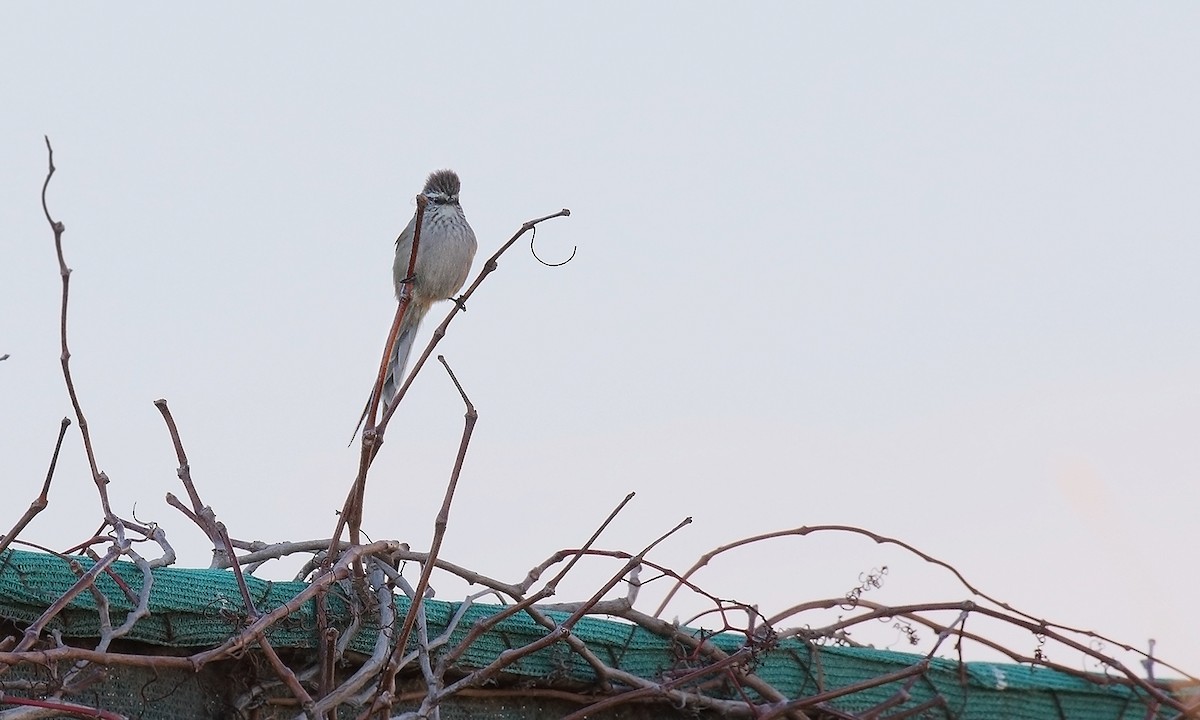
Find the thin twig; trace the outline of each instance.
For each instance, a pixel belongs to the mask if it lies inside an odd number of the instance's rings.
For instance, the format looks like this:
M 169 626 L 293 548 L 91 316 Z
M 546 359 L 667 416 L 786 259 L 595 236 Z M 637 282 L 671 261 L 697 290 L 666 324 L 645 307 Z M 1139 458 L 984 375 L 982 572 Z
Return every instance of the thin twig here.
M 166 669 L 195 670 L 195 665 L 190 658 L 161 655 L 147 655 L 135 653 L 100 652 L 92 649 L 64 645 L 44 650 L 36 649 L 0 652 L 0 665 L 14 665 L 25 663 L 48 666 L 60 661 L 85 661 L 107 666 L 115 665 L 133 667 Z
M 556 625 L 541 613 L 529 613 L 535 604 L 552 595 L 557 584 L 573 566 L 573 561 L 551 581 L 538 592 L 527 597 L 513 596 L 519 598 L 519 602 L 500 611 L 477 623 L 456 647 L 441 657 L 439 671 L 443 673 L 481 637 L 505 619 L 525 610 L 533 619 L 552 631 Z M 575 559 L 585 555 L 593 544 L 618 514 L 630 501 L 635 494 L 629 493 L 617 506 L 591 536 L 581 549 L 576 552 Z M 582 604 L 576 611 L 582 610 L 586 612 L 586 607 Z M 590 605 L 596 605 L 597 600 Z
M 24 632 L 23 640 L 13 649 L 14 654 L 28 649 L 34 645 L 45 625 L 67 606 L 72 600 L 82 592 L 90 587 L 98 575 L 122 554 L 123 549 L 114 543 L 110 551 L 83 574 L 76 583 L 53 602 Z
M 330 570 L 319 575 L 303 590 L 290 600 L 274 609 L 216 648 L 192 655 L 188 659 L 197 670 L 206 664 L 238 652 L 253 642 L 257 634 L 263 632 L 276 622 L 296 612 L 311 598 L 334 583 L 347 578 L 350 573 L 350 565 L 362 557 L 380 554 L 387 554 L 395 550 L 398 544 L 393 541 L 377 541 L 368 545 L 355 546 L 346 551 L 336 564 Z
M 61 280 L 60 338 L 61 350 L 60 361 L 70 400 L 76 415 L 83 441 L 91 473 L 99 494 L 103 511 L 106 519 L 112 516 L 106 489 L 108 480 L 100 471 L 97 464 L 86 419 L 83 414 L 70 371 L 67 325 L 70 275 L 72 271 L 66 264 L 63 251 L 62 238 L 66 226 L 62 223 L 53 219 L 49 210 L 46 197 L 49 184 L 56 169 L 53 160 L 53 151 L 49 138 L 45 135 L 45 142 L 48 153 L 48 169 L 41 193 L 41 198 L 44 214 L 53 232 L 56 253 Z
M 212 566 L 216 567 L 220 559 L 237 557 L 225 525 L 216 519 L 215 512 L 202 502 L 191 478 L 189 463 L 175 422 L 165 399 L 160 399 L 153 402 L 162 415 L 167 426 L 179 463 L 177 474 L 184 485 L 193 506 L 191 512 L 184 508 L 172 494 L 168 493 L 168 502 L 172 502 L 201 527 L 214 545 Z M 313 700 L 303 688 L 294 674 L 280 659 L 262 631 L 254 637 L 276 674 L 306 709 L 311 708 Z M 260 617 L 249 591 L 240 564 L 232 563 L 232 569 L 241 594 L 248 622 L 252 623 Z M 148 583 L 143 590 L 148 590 Z
M 142 586 L 136 597 L 134 607 L 127 615 L 122 625 L 115 629 L 107 636 L 101 638 L 101 644 L 97 646 L 96 650 L 106 650 L 111 640 L 122 637 L 131 632 L 135 624 L 141 619 L 150 615 L 149 606 L 154 580 L 150 565 L 145 559 L 130 547 L 126 549 L 124 554 L 129 555 L 134 564 L 142 573 Z M 106 568 L 105 573 L 111 573 L 111 568 Z M 113 574 L 114 578 L 120 577 Z
M 429 561 L 424 564 L 409 607 L 398 634 L 381 687 L 394 694 L 395 676 L 399 669 L 399 663 L 393 663 L 391 658 L 403 653 L 418 614 L 423 612 L 423 600 L 432 572 L 446 532 L 450 510 L 474 427 L 478 419 L 478 412 L 443 356 L 437 358 L 442 363 L 465 404 L 464 427 L 455 461 L 440 509 L 435 519 L 433 536 L 429 553 Z
M 220 567 L 229 555 L 217 526 L 215 514 L 211 508 L 203 503 L 191 477 L 190 464 L 175 421 L 165 399 L 154 400 L 155 407 L 160 411 L 168 430 L 177 457 L 178 467 L 176 473 L 184 486 L 192 506 L 190 510 L 184 507 L 172 493 L 167 494 L 167 502 L 178 508 L 204 532 L 213 545 L 213 556 L 210 567 Z
M 255 640 L 276 674 L 301 704 L 309 718 L 315 717 L 312 713 L 313 699 L 302 686 L 293 671 L 284 664 L 272 646 L 268 641 L 264 633 L 256 633 Z
M 165 399 L 159 399 L 154 403 L 162 415 L 167 426 L 179 463 L 177 474 L 184 485 L 192 504 L 192 510 L 188 511 L 174 496 L 168 493 L 168 501 L 177 506 L 203 530 L 214 545 L 212 566 L 217 568 L 225 558 L 235 558 L 236 554 L 228 532 L 224 524 L 218 521 L 212 508 L 202 502 L 191 478 L 189 462 L 176 424 Z M 314 700 L 304 689 L 295 675 L 280 659 L 263 632 L 259 632 L 254 637 L 276 674 L 309 713 Z M 260 616 L 251 596 L 240 564 L 235 562 L 231 565 L 244 605 L 248 622 L 253 624 Z
M 360 426 L 365 422 L 361 444 L 359 469 L 342 511 L 339 515 L 329 549 L 329 556 L 333 555 L 335 546 L 340 542 L 343 529 L 349 525 L 351 543 L 355 545 L 361 543 L 359 537 L 367 476 L 371 464 L 383 441 L 382 432 L 377 431 L 375 422 L 392 353 L 399 334 L 399 330 L 412 302 L 413 284 L 424 215 L 429 199 L 423 194 L 417 194 L 416 199 L 416 209 L 413 238 L 405 281 L 402 285 L 396 313 L 386 341 L 376 379 L 367 405 L 359 422 Z
M 0 536 L 0 552 L 7 548 L 33 519 L 48 506 L 48 495 L 65 434 L 71 422 L 69 418 L 64 417 L 60 425 L 60 430 L 50 462 L 49 468 L 39 496 L 32 501 L 29 507 L 23 515 L 6 535 Z
M 373 559 L 372 584 L 375 588 L 379 607 L 380 628 L 371 657 L 366 660 L 351 677 L 314 704 L 313 713 L 319 716 L 329 713 L 356 693 L 375 677 L 391 656 L 390 651 L 395 629 L 395 611 L 394 598 L 383 578 L 383 574 L 390 570 L 382 560 Z M 374 578 L 376 572 L 380 575 Z
M 582 720 L 605 709 L 649 697 L 665 696 L 668 691 L 690 683 L 702 677 L 723 671 L 726 667 L 746 661 L 750 656 L 750 652 L 744 648 L 718 662 L 702 667 L 660 684 L 654 684 L 603 699 L 563 717 L 561 720 Z
M 1049 628 L 1054 628 L 1092 638 L 1146 658 L 1145 650 L 1117 641 L 1090 630 L 1050 622 L 1020 610 L 984 592 L 968 581 L 958 569 L 949 563 L 922 551 L 909 543 L 854 526 L 842 525 L 820 525 L 815 526 L 805 526 L 762 534 L 739 540 L 716 548 L 701 556 L 689 570 L 680 576 L 676 584 L 666 595 L 654 613 L 656 617 L 661 615 L 672 598 L 687 580 L 716 556 L 732 549 L 767 540 L 792 536 L 804 536 L 821 532 L 835 532 L 855 534 L 866 537 L 879 544 L 894 544 L 929 563 L 949 571 L 968 591 L 1006 611 L 1018 615 L 1033 623 Z M 1165 665 L 1194 681 L 1200 681 L 1195 677 L 1174 666 Z
M 53 218 L 48 208 L 47 195 L 49 184 L 56 170 L 53 149 L 48 136 L 44 136 L 47 151 L 48 167 L 41 192 L 41 202 L 44 215 L 53 233 L 55 249 L 61 281 L 60 328 L 60 362 L 64 379 L 81 435 L 90 471 L 100 499 L 105 524 L 115 528 L 119 525 L 129 528 L 158 543 L 163 550 L 163 555 L 151 563 L 155 566 L 168 564 L 174 560 L 174 553 L 167 542 L 165 532 L 160 528 L 146 526 L 118 518 L 112 511 L 107 492 L 108 477 L 98 466 L 90 433 L 73 380 L 70 368 L 70 352 L 68 344 L 68 316 L 70 277 L 72 270 L 66 265 L 62 239 L 66 226 Z
M 770 720 L 793 710 L 813 707 L 838 698 L 891 683 L 896 681 L 921 675 L 928 669 L 929 661 L 925 659 L 911 666 L 895 672 L 879 676 L 814 695 L 789 701 L 781 704 L 773 705 L 765 714 L 758 716 L 758 720 Z
M 938 632 L 940 637 L 954 627 L 932 621 L 918 613 L 922 612 L 956 610 L 980 614 L 1014 625 L 1032 633 L 1041 634 L 1087 656 L 1097 660 L 1106 666 L 1121 673 L 1123 677 L 1106 675 L 1102 676 L 1082 671 L 1069 666 L 1019 654 L 994 641 L 961 629 L 952 631 L 957 635 L 978 643 L 1003 654 L 1018 664 L 1038 665 L 1094 683 L 1117 684 L 1139 688 L 1158 701 L 1179 711 L 1183 707 L 1160 688 L 1142 678 L 1114 658 L 1064 636 L 1047 627 L 1028 622 L 1021 616 L 968 601 L 949 603 L 931 603 L 896 606 L 887 606 L 860 599 L 856 603 L 871 611 L 824 627 L 811 630 L 797 630 L 781 633 L 781 637 L 792 635 L 804 637 L 829 637 L 841 630 L 870 620 L 888 617 L 901 617 L 924 625 Z M 845 598 L 832 598 L 804 604 L 808 609 L 833 608 L 845 604 Z
M 479 685 L 516 661 L 556 642 L 569 634 L 576 623 L 587 614 L 589 608 L 603 598 L 634 567 L 640 564 L 646 555 L 655 547 L 693 521 L 689 517 L 649 544 L 633 557 L 599 589 L 593 595 L 579 610 L 573 613 L 554 629 L 541 638 L 522 647 L 501 652 L 495 660 L 487 666 L 473 672 L 445 689 L 443 695 L 451 695 L 460 688 Z
M 126 716 L 92 707 L 59 701 L 43 700 L 19 697 L 0 693 L 0 704 L 6 704 L 45 708 L 75 716 L 100 720 L 129 720 Z

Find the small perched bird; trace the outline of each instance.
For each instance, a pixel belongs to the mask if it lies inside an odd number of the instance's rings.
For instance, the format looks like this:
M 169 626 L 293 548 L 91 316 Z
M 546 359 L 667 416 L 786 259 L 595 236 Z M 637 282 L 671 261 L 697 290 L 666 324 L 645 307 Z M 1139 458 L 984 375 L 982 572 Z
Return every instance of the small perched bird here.
M 434 302 L 453 297 L 462 287 L 469 273 L 477 247 L 475 234 L 466 219 L 459 200 L 461 183 L 457 174 L 450 170 L 438 170 L 428 176 L 423 192 L 428 201 L 423 217 L 415 270 L 411 278 L 408 273 L 416 220 L 416 213 L 397 239 L 393 273 L 395 292 L 399 300 L 406 284 L 411 292 L 411 300 L 392 349 L 383 387 L 381 407 L 385 412 L 402 383 L 404 370 L 420 323 Z

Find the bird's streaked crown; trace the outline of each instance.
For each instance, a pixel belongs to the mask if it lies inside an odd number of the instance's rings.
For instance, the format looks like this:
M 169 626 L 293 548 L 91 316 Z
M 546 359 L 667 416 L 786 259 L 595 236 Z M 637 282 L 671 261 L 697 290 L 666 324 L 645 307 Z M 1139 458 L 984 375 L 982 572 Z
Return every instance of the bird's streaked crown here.
M 452 170 L 445 169 L 433 172 L 428 177 L 423 192 L 432 201 L 443 201 L 457 202 L 461 184 L 458 175 Z

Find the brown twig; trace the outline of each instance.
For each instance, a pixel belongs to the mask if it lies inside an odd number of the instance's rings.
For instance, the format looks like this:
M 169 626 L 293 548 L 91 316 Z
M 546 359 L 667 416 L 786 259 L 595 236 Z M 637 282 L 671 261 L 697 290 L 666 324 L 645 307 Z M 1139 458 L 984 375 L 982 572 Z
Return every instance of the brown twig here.
M 23 638 L 14 649 L 14 654 L 28 649 L 35 644 L 43 628 L 77 596 L 86 589 L 90 588 L 96 577 L 122 554 L 123 549 L 115 544 L 107 554 L 84 573 L 76 583 L 53 602 L 24 632 Z
M 259 613 L 253 602 L 240 565 L 234 563 L 232 568 L 243 602 L 248 620 L 252 622 L 258 619 Z M 234 551 L 226 528 L 223 523 L 216 521 L 216 529 L 225 551 L 230 557 L 234 556 Z
M 56 253 L 61 280 L 60 340 L 61 348 L 60 361 L 70 400 L 75 412 L 92 476 L 97 488 L 106 520 L 113 516 L 109 503 L 106 487 L 108 480 L 98 468 L 87 422 L 82 410 L 72 378 L 69 364 L 70 356 L 67 338 L 67 328 L 70 270 L 65 261 L 62 242 L 65 226 L 62 222 L 54 220 L 48 208 L 46 196 L 51 179 L 56 170 L 53 159 L 53 151 L 49 138 L 45 135 L 45 142 L 48 153 L 48 170 L 41 193 L 41 200 L 44 214 L 53 232 Z
M 811 696 L 793 699 L 784 703 L 771 706 L 765 714 L 758 716 L 758 720 L 770 720 L 794 710 L 816 707 L 824 703 L 838 698 L 884 685 L 900 680 L 921 675 L 928 669 L 929 661 L 923 660 L 913 665 L 898 671 L 848 685 Z
M 385 573 L 393 569 L 380 558 L 371 558 L 371 564 L 380 577 L 372 579 L 372 584 L 375 588 L 379 611 L 379 631 L 372 654 L 353 675 L 334 690 L 322 696 L 313 706 L 313 713 L 319 717 L 329 713 L 356 693 L 373 679 L 385 665 L 386 660 L 390 657 L 390 643 L 394 636 L 395 622 L 395 606 L 394 597 L 388 585 L 383 578 Z M 365 698 L 362 703 L 368 702 L 372 698 Z
M 949 563 L 933 556 L 904 541 L 876 533 L 859 527 L 844 525 L 820 525 L 816 526 L 805 526 L 762 534 L 739 540 L 716 548 L 701 556 L 689 570 L 680 576 L 676 584 L 666 595 L 654 613 L 656 617 L 661 615 L 672 598 L 691 576 L 719 554 L 743 546 L 767 540 L 793 536 L 804 536 L 821 532 L 835 532 L 855 534 L 866 537 L 878 544 L 889 544 L 898 546 L 926 562 L 947 570 L 972 594 L 995 605 L 1001 609 L 1020 616 L 1033 623 L 1049 628 L 1055 628 L 1095 639 L 1115 646 L 1145 658 L 1147 653 L 1139 648 L 1112 639 L 1090 630 L 1050 622 L 1020 610 L 984 592 L 968 581 L 958 569 Z M 1193 680 L 1198 679 L 1178 668 L 1164 663 L 1168 667 Z
M 554 593 L 555 587 L 575 563 L 571 562 L 538 592 L 526 597 L 516 595 L 512 596 L 519 600 L 516 604 L 506 607 L 502 610 L 477 623 L 454 649 L 443 655 L 439 663 L 443 671 L 454 663 L 478 639 L 505 619 L 527 609 Z M 587 554 L 591 546 L 617 515 L 628 503 L 635 494 L 629 493 L 608 516 L 581 548 L 575 552 L 575 560 Z M 555 623 L 539 613 L 530 617 L 549 629 L 553 629 Z M 582 605 L 576 611 L 583 609 Z
M 402 285 L 396 313 L 386 341 L 372 392 L 359 423 L 361 427 L 365 418 L 361 447 L 359 469 L 335 528 L 329 551 L 331 556 L 345 526 L 350 525 L 351 544 L 359 544 L 360 527 L 367 475 L 370 465 L 382 442 L 382 433 L 376 431 L 376 418 L 394 345 L 397 341 L 400 328 L 412 302 L 412 284 L 414 279 L 424 215 L 429 199 L 423 194 L 417 194 L 416 199 L 416 209 L 413 238 L 405 281 Z
M 1159 688 L 1139 676 L 1117 660 L 1044 626 L 1029 622 L 1021 616 L 968 601 L 887 606 L 861 599 L 856 604 L 871 610 L 866 613 L 812 630 L 799 630 L 782 633 L 782 637 L 797 635 L 805 637 L 829 637 L 841 630 L 870 620 L 888 617 L 901 617 L 924 625 L 938 632 L 941 639 L 951 632 L 1001 653 L 1019 664 L 1038 665 L 1091 682 L 1114 683 L 1141 689 L 1158 702 L 1180 711 L 1182 706 Z M 1094 673 L 1085 672 L 1066 665 L 1017 653 L 996 642 L 961 629 L 953 630 L 954 624 L 944 625 L 923 617 L 920 612 L 959 610 L 961 614 L 967 612 L 983 615 L 1021 628 L 1032 633 L 1042 634 L 1121 673 L 1123 677 L 1105 676 L 1101 679 Z M 835 608 L 845 603 L 844 597 L 805 603 L 806 609 Z
M 111 565 L 104 568 L 104 573 L 113 579 L 127 599 L 134 604 L 121 626 L 114 629 L 111 623 L 108 598 L 95 586 L 95 576 L 85 585 L 96 603 L 101 637 L 95 648 L 96 652 L 106 652 L 112 641 L 128 634 L 139 620 L 149 615 L 149 602 L 153 584 L 153 577 L 149 563 L 132 549 L 122 533 L 119 523 L 115 528 L 117 536 L 114 546 L 121 549 L 133 559 L 135 566 L 144 574 L 140 592 L 135 595 L 121 577 L 113 572 Z M 92 667 L 92 663 L 82 662 L 74 665 L 63 677 L 61 684 L 61 693 L 70 695 L 82 691 L 95 680 L 97 674 L 84 672 Z M 71 557 L 68 561 L 71 570 L 81 579 L 86 575 L 79 562 Z M 98 563 L 101 559 L 89 550 L 89 555 Z
M 199 514 L 205 506 L 202 502 L 190 476 L 190 465 L 175 421 L 165 398 L 159 398 L 153 403 L 162 416 L 167 427 L 178 461 L 177 475 L 184 485 L 192 504 L 193 509 Z
M 665 682 L 624 692 L 598 701 L 565 716 L 560 720 L 582 720 L 608 708 L 651 697 L 667 695 L 667 691 L 683 686 L 705 676 L 720 672 L 731 666 L 749 660 L 750 651 L 744 648 L 722 660 L 697 669 Z
M 798 628 L 778 633 L 781 639 L 794 636 L 807 640 L 822 638 L 845 639 L 842 628 L 856 626 L 869 620 L 895 617 L 918 623 L 939 633 L 947 627 L 918 613 L 924 612 L 937 612 L 963 608 L 963 602 L 930 603 L 899 606 L 887 606 L 860 599 L 858 605 L 872 610 L 848 620 L 840 620 L 832 625 L 814 629 Z M 1086 679 L 1087 673 L 1054 663 L 1025 656 L 1015 652 L 995 641 L 971 632 L 961 630 L 956 633 L 960 638 L 972 641 L 1001 654 L 1018 664 L 1038 665 Z M 844 605 L 844 598 L 832 598 L 827 600 L 804 603 L 805 609 L 830 609 Z
M 393 541 L 377 541 L 370 544 L 351 547 L 343 555 L 334 566 L 314 579 L 311 584 L 290 600 L 261 616 L 241 632 L 216 648 L 198 653 L 189 657 L 193 667 L 197 670 L 206 664 L 240 651 L 255 640 L 255 636 L 283 618 L 295 613 L 311 598 L 334 583 L 349 576 L 351 564 L 365 556 L 390 553 L 395 550 L 398 544 Z
M 428 556 L 428 560 L 422 567 L 422 571 L 413 593 L 413 599 L 402 625 L 396 643 L 396 647 L 405 647 L 426 590 L 447 529 L 450 510 L 474 427 L 478 419 L 478 412 L 443 356 L 438 356 L 459 393 L 465 405 L 464 426 L 459 447 L 449 481 L 444 494 L 443 502 L 435 519 L 433 536 Z
M 34 518 L 48 506 L 48 494 L 65 434 L 71 422 L 69 418 L 64 417 L 61 423 L 59 432 L 46 477 L 39 496 L 32 501 L 29 507 L 23 515 L 6 535 L 0 536 L 0 552 L 3 552 Z
M 365 497 L 365 486 L 370 467 L 383 441 L 382 432 L 375 427 L 376 414 L 380 402 L 393 348 L 397 340 L 400 326 L 410 307 L 412 298 L 412 281 L 414 277 L 424 213 L 429 199 L 422 193 L 416 196 L 417 209 L 414 224 L 414 233 L 406 279 L 402 286 L 402 290 L 397 309 L 385 346 L 373 390 L 359 422 L 359 427 L 366 420 L 362 435 L 359 463 L 355 479 L 337 520 L 322 567 L 330 567 L 344 531 L 349 524 L 350 541 L 352 545 L 360 544 L 361 522 Z M 319 635 L 324 635 L 328 631 L 324 590 L 317 597 Z M 363 574 L 361 565 L 355 564 L 355 576 L 361 578 Z M 333 663 L 332 659 L 321 657 L 321 664 Z M 324 652 L 325 645 L 320 645 L 320 651 Z
M 45 708 L 84 718 L 94 718 L 100 720 L 129 720 L 125 716 L 92 707 L 59 701 L 41 700 L 30 698 L 26 698 L 0 693 L 0 704 L 6 704 Z
M 310 553 L 324 550 L 329 544 L 328 538 L 304 541 L 279 543 L 264 546 L 238 558 L 238 563 L 244 565 L 258 563 L 296 553 Z M 437 557 L 433 562 L 437 568 L 451 573 L 463 579 L 469 584 L 476 584 L 488 587 L 502 594 L 515 597 L 522 596 L 525 591 L 519 587 L 493 579 L 487 576 Z M 391 556 L 393 560 L 412 562 L 423 564 L 429 561 L 429 553 L 413 551 L 403 542 Z M 349 542 L 344 540 L 338 545 L 339 551 L 352 547 Z M 314 562 L 305 569 L 310 571 L 320 563 Z M 297 580 L 308 576 L 303 570 Z M 629 553 L 623 553 L 622 559 L 627 558 Z M 580 552 L 578 550 L 564 551 L 570 553 Z
M 41 202 L 44 215 L 53 233 L 55 249 L 61 281 L 60 330 L 60 362 L 65 383 L 81 434 L 89 468 L 99 496 L 105 524 L 114 527 L 123 526 L 133 530 L 158 543 L 163 551 L 163 555 L 154 561 L 152 565 L 166 565 L 174 561 L 174 552 L 167 543 L 165 533 L 160 527 L 149 527 L 117 517 L 112 511 L 107 492 L 108 477 L 98 466 L 88 424 L 83 412 L 73 380 L 70 368 L 70 352 L 68 344 L 68 316 L 70 277 L 72 270 L 66 265 L 62 239 L 66 226 L 53 218 L 48 208 L 47 195 L 49 184 L 56 170 L 54 163 L 52 146 L 47 135 L 45 140 L 48 156 L 48 169 L 41 192 Z
M 687 630 L 657 617 L 646 614 L 631 608 L 618 616 L 664 638 L 669 638 L 694 652 L 700 652 L 715 660 L 721 660 L 728 656 L 727 653 L 703 638 L 696 638 L 681 630 Z M 781 702 L 787 699 L 783 694 L 764 680 L 752 674 L 746 674 L 740 679 L 765 699 L 772 702 Z
M 322 648 L 318 654 L 319 658 L 318 687 L 318 697 L 324 698 L 334 689 L 334 668 L 338 637 L 337 628 L 327 627 L 321 636 Z
M 576 623 L 587 614 L 589 608 L 599 601 L 635 567 L 641 563 L 646 555 L 655 547 L 693 521 L 689 516 L 645 547 L 633 557 L 599 589 L 592 596 L 582 607 L 541 638 L 524 646 L 504 651 L 490 664 L 473 672 L 443 690 L 445 696 L 451 695 L 460 688 L 479 685 L 516 661 L 556 642 L 569 634 Z
M 267 639 L 261 631 L 254 636 L 256 641 L 275 673 L 299 702 L 309 717 L 315 717 L 311 712 L 313 704 L 313 699 L 302 686 L 293 671 L 283 662 Z
M 386 688 L 386 692 L 394 693 L 395 677 L 400 664 L 391 662 L 399 654 L 403 654 L 418 614 L 422 612 L 424 595 L 428 587 L 430 578 L 447 529 L 450 510 L 474 427 L 479 417 L 476 409 L 444 357 L 439 355 L 438 359 L 442 363 L 459 393 L 465 405 L 464 427 L 455 461 L 440 509 L 435 519 L 433 536 L 429 553 L 429 561 L 424 564 L 411 601 L 392 650 L 392 654 L 380 688 Z
M 933 646 L 922 661 L 914 665 L 913 669 L 919 668 L 920 672 L 912 675 L 891 695 L 863 714 L 865 720 L 874 720 L 886 710 L 906 702 L 911 698 L 911 691 L 916 683 L 923 675 L 940 646 L 954 631 L 956 627 L 965 627 L 966 619 L 974 608 L 974 604 L 968 601 L 955 621 L 941 630 Z
M 106 650 L 108 645 L 114 639 L 122 637 L 131 632 L 135 624 L 141 619 L 150 615 L 149 606 L 154 580 L 150 565 L 145 559 L 130 547 L 126 547 L 124 554 L 128 555 L 142 574 L 142 585 L 138 593 L 131 600 L 134 606 L 121 625 L 106 635 L 102 635 L 100 644 L 95 649 L 100 650 Z M 104 572 L 113 578 L 126 594 L 127 598 L 131 596 L 132 592 L 119 576 L 112 572 L 111 566 L 105 568 Z M 118 546 L 126 546 L 127 544 L 122 536 L 118 536 Z
M 164 655 L 148 655 L 132 653 L 102 652 L 87 648 L 64 645 L 55 648 L 0 652 L 0 665 L 14 665 L 25 663 L 48 666 L 61 661 L 83 661 L 108 666 L 115 665 L 133 667 L 167 669 L 194 670 L 195 666 L 190 658 Z
M 167 426 L 179 463 L 177 475 L 184 485 L 192 504 L 192 511 L 187 509 L 169 492 L 167 501 L 178 507 L 204 531 L 214 545 L 212 566 L 217 566 L 220 559 L 236 557 L 232 542 L 224 524 L 217 520 L 215 513 L 210 506 L 203 504 L 191 478 L 189 462 L 176 424 L 165 399 L 160 399 L 153 402 L 162 415 Z M 289 689 L 306 710 L 311 708 L 313 701 L 290 668 L 283 663 L 262 631 L 255 635 L 255 639 L 278 677 Z M 260 616 L 249 591 L 240 564 L 232 562 L 231 567 L 240 591 L 248 622 L 253 624 Z
M 787 637 L 793 635 L 809 638 L 822 637 L 831 637 L 845 629 L 862 623 L 868 620 L 902 616 L 906 617 L 912 613 L 973 609 L 977 606 L 971 601 L 918 603 L 895 606 L 889 606 L 872 602 L 864 599 L 858 599 L 854 606 L 870 608 L 870 612 L 848 618 L 839 618 L 837 622 L 818 628 L 780 632 L 780 637 Z M 796 607 L 806 610 L 817 609 L 830 609 L 836 607 L 846 609 L 846 598 L 831 598 L 826 600 L 812 601 Z M 766 620 L 768 625 L 775 625 L 784 614 L 782 613 Z
M 857 527 L 841 525 L 823 525 L 819 526 L 805 526 L 766 533 L 740 539 L 713 549 L 703 555 L 682 575 L 677 583 L 666 595 L 652 615 L 659 617 L 676 593 L 693 575 L 718 555 L 737 548 L 767 540 L 795 536 L 803 537 L 816 532 L 831 531 L 854 533 L 864 535 L 879 544 L 895 544 L 911 552 L 926 561 L 949 570 L 969 591 L 986 599 L 991 599 L 971 585 L 961 573 L 950 564 L 933 557 L 902 541 L 877 534 Z
M 176 497 L 168 492 L 167 501 L 180 509 L 204 531 L 214 545 L 212 567 L 217 567 L 222 559 L 236 557 L 232 542 L 224 524 L 217 520 L 215 513 L 210 506 L 203 504 L 191 478 L 189 462 L 176 424 L 165 399 L 160 399 L 153 402 L 162 415 L 167 426 L 179 463 L 177 475 L 184 485 L 192 504 L 192 510 L 183 507 Z M 311 708 L 313 700 L 304 689 L 295 675 L 281 660 L 263 633 L 259 632 L 254 637 L 276 674 L 306 709 Z M 249 622 L 254 623 L 260 615 L 249 592 L 240 564 L 232 562 L 231 567 L 237 582 Z
M 165 421 L 177 458 L 178 466 L 176 473 L 185 488 L 192 506 L 190 510 L 184 507 L 173 494 L 168 493 L 166 498 L 168 503 L 179 509 L 203 531 L 213 545 L 213 555 L 210 567 L 221 567 L 225 558 L 233 557 L 231 549 L 227 549 L 226 544 L 228 538 L 227 534 L 223 537 L 218 525 L 214 511 L 202 502 L 190 474 L 190 464 L 175 421 L 165 399 L 158 399 L 153 402 Z
M 448 668 L 481 637 L 505 619 L 523 611 L 548 630 L 555 630 L 556 623 L 535 608 L 535 604 L 555 593 L 557 585 L 574 566 L 576 561 L 587 553 L 591 546 L 636 494 L 630 492 L 610 513 L 565 567 L 537 593 L 523 598 L 513 595 L 519 602 L 475 624 L 455 648 L 443 654 L 439 661 L 438 674 L 444 676 Z M 607 684 L 609 670 L 582 641 L 573 635 L 568 635 L 565 639 L 569 646 L 593 668 L 601 685 Z M 586 608 L 573 608 L 572 612 Z M 598 601 L 590 604 L 596 605 Z

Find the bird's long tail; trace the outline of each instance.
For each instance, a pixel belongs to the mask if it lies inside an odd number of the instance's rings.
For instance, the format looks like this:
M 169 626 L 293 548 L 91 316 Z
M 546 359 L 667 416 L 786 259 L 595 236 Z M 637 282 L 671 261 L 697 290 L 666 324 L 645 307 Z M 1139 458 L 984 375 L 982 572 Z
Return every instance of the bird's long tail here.
M 395 394 L 403 383 L 405 369 L 420 323 L 428 308 L 421 308 L 415 304 L 410 306 L 397 333 L 397 338 L 390 355 L 382 389 L 382 396 L 379 403 L 379 416 L 381 417 L 386 411 Z M 374 396 L 372 396 L 367 403 L 355 429 L 354 436 L 356 436 L 367 416 Z
M 423 313 L 411 312 L 414 308 L 410 308 L 410 316 L 414 319 L 410 323 L 406 317 L 401 327 L 392 351 L 384 381 L 380 406 L 381 415 L 386 412 L 389 404 L 404 381 L 404 373 Z

